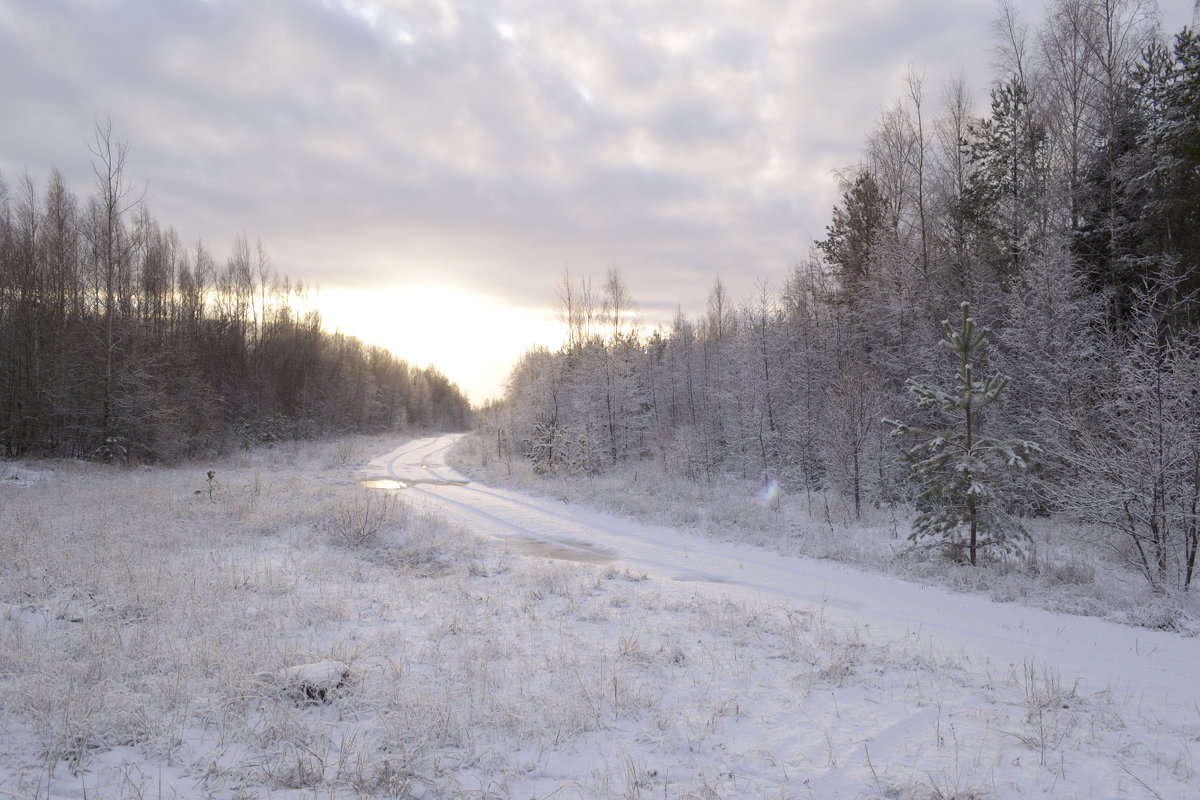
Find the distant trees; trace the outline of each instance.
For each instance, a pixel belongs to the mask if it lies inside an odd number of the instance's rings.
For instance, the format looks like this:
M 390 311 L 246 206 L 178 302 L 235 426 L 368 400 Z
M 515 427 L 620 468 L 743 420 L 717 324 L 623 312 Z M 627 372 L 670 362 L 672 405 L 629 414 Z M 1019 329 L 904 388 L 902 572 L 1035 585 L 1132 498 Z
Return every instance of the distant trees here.
M 107 460 L 173 459 L 206 454 L 232 445 L 338 431 L 381 431 L 409 425 L 460 428 L 468 424 L 469 406 L 462 393 L 434 368 L 416 369 L 384 350 L 323 331 L 316 312 L 296 310 L 305 288 L 275 273 L 261 244 L 254 246 L 240 233 L 223 268 L 203 243 L 184 246 L 173 229 L 160 227 L 127 177 L 128 147 L 106 122 L 97 127 L 91 146 L 95 179 L 93 192 L 81 202 L 54 170 L 42 188 L 26 173 L 11 186 L 0 175 L 0 453 L 11 456 L 30 452 Z

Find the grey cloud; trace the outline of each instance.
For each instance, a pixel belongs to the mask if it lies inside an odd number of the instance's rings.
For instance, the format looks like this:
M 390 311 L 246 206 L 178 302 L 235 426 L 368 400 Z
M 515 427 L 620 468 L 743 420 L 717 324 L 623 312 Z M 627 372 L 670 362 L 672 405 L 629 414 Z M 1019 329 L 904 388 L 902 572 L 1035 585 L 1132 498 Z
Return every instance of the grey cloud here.
M 990 3 L 824 2 L 565 3 L 540 0 L 368 2 L 355 0 L 168 0 L 96 4 L 79 0 L 24 0 L 0 17 L 0 69 L 32 76 L 13 91 L 0 137 L 0 170 L 61 168 L 84 191 L 90 179 L 85 142 L 95 115 L 109 114 L 131 144 L 131 171 L 150 180 L 155 216 L 178 227 L 186 240 L 202 235 L 219 247 L 241 229 L 262 237 L 280 269 L 312 283 L 362 285 L 438 270 L 442 278 L 527 304 L 531 283 L 552 297 L 552 283 L 563 266 L 599 274 L 612 263 L 632 271 L 644 306 L 665 309 L 700 299 L 719 271 L 736 294 L 751 292 L 755 278 L 778 279 L 821 233 L 833 195 L 827 167 L 848 164 L 908 60 L 927 62 L 931 79 L 965 56 L 957 44 L 984 42 Z
M 732 141 L 737 142 L 746 131 L 744 125 L 745 120 L 723 113 L 723 104 L 715 101 L 706 102 L 690 101 L 670 105 L 655 114 L 654 130 L 657 136 L 672 144 L 715 143 Z

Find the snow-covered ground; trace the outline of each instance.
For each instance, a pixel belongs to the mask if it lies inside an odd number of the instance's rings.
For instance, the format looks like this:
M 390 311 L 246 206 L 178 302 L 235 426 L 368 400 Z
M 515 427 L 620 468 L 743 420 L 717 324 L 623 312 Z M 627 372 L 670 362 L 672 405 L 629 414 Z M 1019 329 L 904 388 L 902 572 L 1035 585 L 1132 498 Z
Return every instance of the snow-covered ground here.
M 728 543 L 472 483 L 445 463 L 453 436 L 402 443 L 376 439 L 276 448 L 190 468 L 138 470 L 58 463 L 9 465 L 19 479 L 0 483 L 0 798 L 349 798 L 353 797 L 590 798 L 1184 798 L 1200 796 L 1191 750 L 1200 746 L 1200 639 L 984 599 L 749 545 Z

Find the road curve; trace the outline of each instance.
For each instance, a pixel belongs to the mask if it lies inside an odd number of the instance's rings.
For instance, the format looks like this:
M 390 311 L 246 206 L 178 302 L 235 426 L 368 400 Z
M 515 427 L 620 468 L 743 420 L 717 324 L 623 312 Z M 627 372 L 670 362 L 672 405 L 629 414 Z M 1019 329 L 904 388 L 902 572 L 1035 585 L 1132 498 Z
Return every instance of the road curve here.
M 1104 690 L 1142 695 L 1147 701 L 1200 707 L 1200 640 L 1169 633 L 1129 627 L 1093 618 L 1065 615 L 916 584 L 829 561 L 783 556 L 760 547 L 718 542 L 671 528 L 645 525 L 549 499 L 533 497 L 473 483 L 447 464 L 446 456 L 459 434 L 410 441 L 370 462 L 362 480 L 386 481 L 470 530 L 506 543 L 514 552 L 528 556 L 611 564 L 645 573 L 669 591 L 722 595 L 767 605 L 820 606 L 824 618 L 857 627 L 880 640 L 916 639 L 983 669 L 1002 671 L 1028 663 L 1058 671 L 1065 683 L 1093 693 Z

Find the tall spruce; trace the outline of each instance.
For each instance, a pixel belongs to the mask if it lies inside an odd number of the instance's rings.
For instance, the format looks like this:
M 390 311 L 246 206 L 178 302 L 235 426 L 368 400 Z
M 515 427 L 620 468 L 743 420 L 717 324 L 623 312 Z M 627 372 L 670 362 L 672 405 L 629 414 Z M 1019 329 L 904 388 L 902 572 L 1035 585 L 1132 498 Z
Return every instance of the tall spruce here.
M 995 87 L 991 94 L 991 116 L 971 126 L 967 151 L 972 171 L 966 187 L 963 210 L 972 226 L 978 257 L 986 260 L 993 274 L 988 278 L 1004 290 L 1046 235 L 1049 222 L 1047 188 L 1049 176 L 1049 142 L 1046 127 L 1038 112 L 1033 94 L 1024 80 L 1016 76 Z
M 1144 210 L 1146 232 L 1171 279 L 1171 293 L 1163 299 L 1176 304 L 1172 318 L 1193 328 L 1200 325 L 1200 212 L 1200 41 L 1194 32 L 1186 29 L 1178 34 L 1170 51 L 1165 45 L 1149 48 L 1134 73 L 1134 79 L 1139 85 L 1146 125 L 1139 144 L 1149 157 L 1148 201 Z

